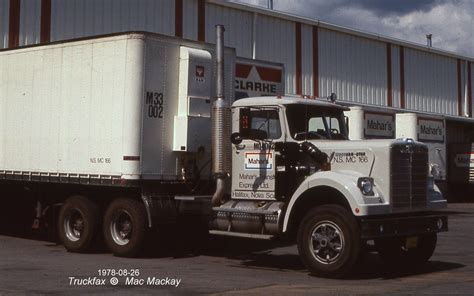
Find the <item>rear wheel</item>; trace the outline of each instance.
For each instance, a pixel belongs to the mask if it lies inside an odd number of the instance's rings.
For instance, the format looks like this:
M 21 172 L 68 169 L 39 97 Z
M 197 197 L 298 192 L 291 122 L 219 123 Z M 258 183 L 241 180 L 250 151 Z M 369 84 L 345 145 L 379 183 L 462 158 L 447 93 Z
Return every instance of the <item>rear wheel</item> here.
M 138 200 L 123 198 L 112 202 L 107 210 L 104 218 L 103 229 L 105 241 L 108 247 L 114 255 L 122 257 L 134 257 L 140 254 L 144 246 L 147 229 L 146 218 L 147 216 L 145 207 L 143 203 Z
M 98 236 L 99 216 L 99 210 L 97 205 L 90 200 L 82 196 L 73 196 L 75 197 L 68 198 L 62 207 L 59 216 L 58 229 L 60 240 L 68 251 L 73 252 L 86 252 L 91 250 L 94 239 Z
M 351 213 L 341 206 L 335 205 L 325 205 L 316 208 L 308 212 L 302 221 L 299 228 L 297 240 L 299 253 L 302 260 L 305 265 L 314 275 L 326 277 L 341 277 L 349 273 L 358 259 L 361 247 L 359 236 L 359 231 L 357 222 Z
M 413 266 L 425 264 L 433 254 L 437 243 L 437 233 L 431 233 L 412 238 L 400 237 L 382 239 L 376 240 L 376 245 L 380 257 L 386 264 L 399 266 L 400 265 L 409 265 Z M 408 241 L 406 241 L 411 239 L 416 241 L 416 246 L 410 247 Z

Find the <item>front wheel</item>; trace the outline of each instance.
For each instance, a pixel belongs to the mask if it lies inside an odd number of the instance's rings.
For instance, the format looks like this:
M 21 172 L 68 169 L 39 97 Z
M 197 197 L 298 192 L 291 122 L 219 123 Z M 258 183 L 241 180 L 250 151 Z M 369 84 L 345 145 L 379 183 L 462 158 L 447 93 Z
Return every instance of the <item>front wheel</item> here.
M 108 208 L 105 215 L 103 225 L 103 229 L 105 241 L 108 247 L 115 256 L 126 257 L 135 257 L 142 251 L 145 243 L 147 229 L 146 218 L 147 216 L 145 207 L 143 203 L 137 200 L 125 198 L 121 198 L 112 202 Z
M 324 205 L 310 210 L 303 219 L 299 227 L 297 239 L 299 253 L 302 260 L 311 273 L 318 276 L 339 278 L 349 273 L 358 259 L 361 247 L 358 223 L 352 214 L 343 207 L 336 205 Z

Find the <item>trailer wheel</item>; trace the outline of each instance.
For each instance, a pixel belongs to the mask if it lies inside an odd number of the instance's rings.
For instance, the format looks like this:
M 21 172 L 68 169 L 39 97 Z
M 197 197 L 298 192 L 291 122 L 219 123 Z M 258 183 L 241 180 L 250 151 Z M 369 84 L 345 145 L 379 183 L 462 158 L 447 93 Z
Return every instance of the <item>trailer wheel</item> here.
M 105 214 L 103 226 L 104 236 L 106 244 L 115 256 L 126 257 L 135 257 L 143 250 L 147 229 L 146 216 L 147 218 L 146 210 L 144 204 L 137 200 L 126 198 L 121 198 L 111 203 Z
M 406 247 L 406 237 L 400 237 L 381 239 L 377 240 L 376 243 L 379 255 L 384 263 L 393 266 L 399 266 L 403 265 L 414 266 L 421 265 L 427 262 L 433 254 L 437 243 L 437 233 L 432 233 L 419 236 L 418 237 L 417 247 L 408 249 Z
M 58 228 L 59 237 L 62 243 L 69 252 L 86 252 L 91 250 L 92 244 L 98 233 L 99 217 L 99 208 L 94 202 L 82 196 L 75 196 L 68 198 L 62 207 L 59 215 Z
M 349 273 L 359 258 L 361 247 L 359 236 L 359 230 L 357 222 L 351 213 L 341 206 L 335 205 L 324 205 L 310 210 L 305 216 L 299 226 L 297 240 L 300 257 L 304 264 L 312 274 L 319 276 L 336 278 L 341 277 Z

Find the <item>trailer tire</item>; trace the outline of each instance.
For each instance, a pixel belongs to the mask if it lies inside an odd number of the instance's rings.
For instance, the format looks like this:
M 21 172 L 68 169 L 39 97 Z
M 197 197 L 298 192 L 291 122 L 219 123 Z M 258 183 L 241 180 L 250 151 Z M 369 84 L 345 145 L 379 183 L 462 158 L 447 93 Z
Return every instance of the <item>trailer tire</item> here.
M 95 203 L 83 196 L 74 196 L 67 199 L 61 208 L 58 220 L 58 232 L 60 240 L 65 247 L 70 252 L 86 252 L 91 251 L 93 243 L 98 235 L 99 221 L 99 208 Z
M 105 242 L 109 249 L 115 256 L 122 257 L 136 257 L 142 252 L 145 244 L 145 240 L 147 232 L 147 215 L 145 207 L 143 203 L 137 200 L 129 198 L 123 198 L 113 201 L 109 206 L 104 216 L 103 229 Z
M 403 237 L 397 237 L 376 240 L 376 244 L 378 251 L 380 257 L 384 263 L 390 266 L 418 266 L 427 262 L 433 254 L 437 243 L 437 234 L 433 233 L 418 236 L 418 247 L 411 249 L 404 248 L 405 238 Z
M 303 219 L 298 229 L 297 242 L 299 254 L 302 261 L 313 275 L 324 277 L 339 278 L 348 274 L 352 269 L 359 258 L 361 247 L 358 223 L 352 214 L 343 207 L 336 205 L 323 205 L 310 210 Z M 315 250 L 319 247 L 318 251 Z

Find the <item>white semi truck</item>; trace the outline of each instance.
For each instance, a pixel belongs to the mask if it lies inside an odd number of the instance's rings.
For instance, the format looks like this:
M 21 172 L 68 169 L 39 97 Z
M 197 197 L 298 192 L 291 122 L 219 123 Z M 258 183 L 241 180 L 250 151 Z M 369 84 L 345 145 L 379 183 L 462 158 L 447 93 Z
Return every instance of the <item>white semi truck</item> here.
M 446 202 L 428 177 L 428 151 L 425 145 L 410 139 L 348 141 L 343 112 L 348 109 L 329 100 L 284 96 L 247 98 L 233 101 L 235 51 L 223 47 L 223 27 L 217 26 L 217 47 L 148 33 L 130 33 L 0 51 L 0 188 L 18 186 L 38 195 L 43 208 L 54 203 L 62 204 L 57 220 L 59 239 L 70 252 L 86 252 L 94 248 L 97 237 L 102 237 L 115 256 L 136 256 L 158 229 L 168 228 L 181 221 L 206 220 L 206 230 L 213 234 L 264 239 L 295 240 L 302 260 L 311 272 L 319 276 L 340 277 L 352 270 L 367 242 L 373 242 L 384 260 L 392 262 L 422 263 L 428 260 L 435 249 L 438 232 L 447 231 L 447 216 L 435 210 L 446 208 Z M 189 235 L 184 227 L 182 235 Z

